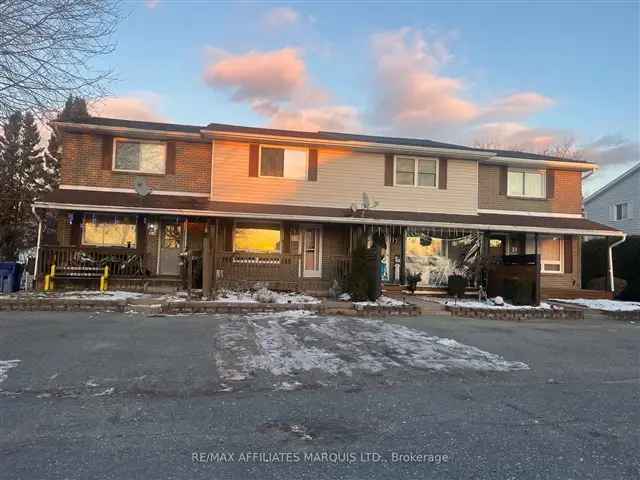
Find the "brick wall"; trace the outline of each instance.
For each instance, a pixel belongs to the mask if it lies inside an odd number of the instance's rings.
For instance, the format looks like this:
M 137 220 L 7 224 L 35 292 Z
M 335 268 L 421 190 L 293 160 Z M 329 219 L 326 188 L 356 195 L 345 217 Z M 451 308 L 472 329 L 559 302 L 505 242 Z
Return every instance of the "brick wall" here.
M 117 172 L 102 169 L 102 160 L 103 138 L 111 138 L 92 133 L 65 132 L 63 143 L 63 159 L 61 165 L 62 184 L 120 188 L 133 188 L 133 180 L 136 175 L 141 175 L 135 173 Z M 210 193 L 211 163 L 211 143 L 176 141 L 176 175 L 145 175 L 148 185 L 155 190 L 180 191 L 200 193 Z
M 555 188 L 554 199 L 525 199 L 509 197 L 499 194 L 500 170 L 499 165 L 479 165 L 478 179 L 479 183 L 478 194 L 478 208 L 483 209 L 516 210 L 525 211 L 580 214 L 582 210 L 581 172 L 573 171 L 555 170 Z

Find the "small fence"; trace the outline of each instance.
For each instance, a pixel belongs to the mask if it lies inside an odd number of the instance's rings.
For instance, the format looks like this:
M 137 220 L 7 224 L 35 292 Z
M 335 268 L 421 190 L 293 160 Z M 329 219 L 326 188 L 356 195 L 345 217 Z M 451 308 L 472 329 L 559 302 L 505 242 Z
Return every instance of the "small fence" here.
M 55 264 L 58 267 L 68 267 L 77 269 L 102 267 L 109 266 L 110 277 L 145 277 L 144 262 L 144 255 L 133 249 L 93 247 L 65 246 L 41 246 L 38 264 L 38 276 L 41 277 L 50 271 L 51 265 Z

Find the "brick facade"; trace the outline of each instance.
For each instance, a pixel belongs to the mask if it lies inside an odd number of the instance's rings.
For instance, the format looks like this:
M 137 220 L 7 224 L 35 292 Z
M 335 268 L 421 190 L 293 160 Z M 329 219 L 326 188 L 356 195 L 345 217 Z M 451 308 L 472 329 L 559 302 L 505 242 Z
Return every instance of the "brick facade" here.
M 200 193 L 210 193 L 211 161 L 211 142 L 198 142 L 176 141 L 176 174 L 154 175 L 111 171 L 102 168 L 103 148 L 103 140 L 113 138 L 90 133 L 65 132 L 63 138 L 63 159 L 61 163 L 62 185 L 71 185 L 118 188 L 133 188 L 133 180 L 136 175 L 144 175 L 149 186 L 154 190 L 177 191 Z
M 527 199 L 510 197 L 500 194 L 500 166 L 480 164 L 478 175 L 478 209 L 489 209 L 519 211 L 528 211 L 550 213 L 563 213 L 580 214 L 582 210 L 582 187 L 581 171 L 555 170 L 555 186 L 553 199 Z

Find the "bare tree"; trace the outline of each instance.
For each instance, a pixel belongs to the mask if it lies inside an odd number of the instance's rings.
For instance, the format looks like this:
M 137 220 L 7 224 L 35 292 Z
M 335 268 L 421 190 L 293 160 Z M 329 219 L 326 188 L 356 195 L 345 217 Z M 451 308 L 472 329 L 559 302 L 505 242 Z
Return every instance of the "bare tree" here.
M 58 109 L 69 95 L 80 95 L 89 98 L 102 96 L 112 72 L 95 69 L 94 62 L 98 57 L 111 53 L 116 48 L 112 38 L 120 19 L 119 0 L 0 0 L 0 118 L 8 118 L 14 111 L 32 111 L 40 115 L 46 114 Z
M 484 141 L 478 140 L 474 141 L 474 147 L 490 150 L 494 149 L 499 150 L 507 150 L 519 152 L 525 152 L 554 157 L 579 160 L 584 157 L 584 152 L 579 149 L 574 138 L 567 138 L 540 148 L 531 148 L 524 145 L 507 145 L 498 141 Z

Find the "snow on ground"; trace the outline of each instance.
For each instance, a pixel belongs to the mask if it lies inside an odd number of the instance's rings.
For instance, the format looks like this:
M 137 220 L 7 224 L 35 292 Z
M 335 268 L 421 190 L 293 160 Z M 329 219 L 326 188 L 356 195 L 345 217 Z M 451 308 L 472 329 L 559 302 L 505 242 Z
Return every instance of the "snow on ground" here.
M 17 367 L 20 362 L 17 358 L 13 360 L 0 360 L 0 383 L 4 382 L 8 377 L 8 370 Z
M 583 306 L 591 309 L 609 311 L 631 311 L 640 310 L 640 302 L 621 301 L 600 299 L 551 299 L 551 300 Z
M 351 376 L 358 371 L 375 374 L 391 368 L 426 370 L 438 370 L 465 369 L 485 371 L 507 371 L 529 369 L 525 363 L 506 360 L 500 356 L 450 339 L 431 336 L 424 332 L 384 321 L 345 317 L 321 317 L 310 312 L 297 311 L 291 312 L 224 317 L 219 324 L 216 349 L 216 360 L 219 373 L 224 382 L 246 380 L 260 372 L 279 377 L 296 377 L 300 373 L 307 372 L 326 377 Z M 281 389 L 293 382 L 278 380 Z
M 400 306 L 407 305 L 407 303 L 402 301 L 385 296 L 381 296 L 374 302 L 370 301 L 352 302 L 356 306 L 370 306 L 381 307 L 379 306 L 385 307 Z
M 118 300 L 137 299 L 145 296 L 144 293 L 137 292 L 117 291 L 117 290 L 102 292 L 95 290 L 72 290 L 70 291 L 38 292 L 22 293 L 10 295 L 14 297 L 54 298 L 57 298 L 73 300 L 85 299 L 90 300 Z
M 560 308 L 551 305 L 545 302 L 541 302 L 539 306 L 519 305 L 514 305 L 505 303 L 501 305 L 497 305 L 490 301 L 485 302 L 462 299 L 457 300 L 449 298 L 434 299 L 434 300 L 445 305 L 462 307 L 466 308 L 489 309 L 501 310 L 520 309 L 545 309 Z
M 286 304 L 317 304 L 322 302 L 317 298 L 299 293 L 289 293 L 277 292 L 264 288 L 254 291 L 240 291 L 224 290 L 220 292 L 214 301 L 228 303 L 263 303 Z

